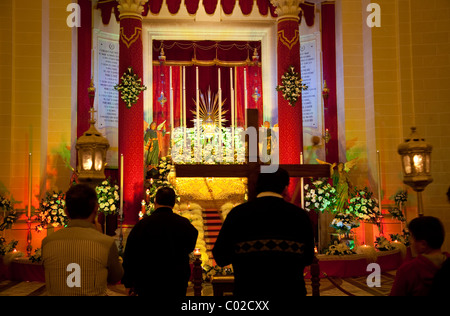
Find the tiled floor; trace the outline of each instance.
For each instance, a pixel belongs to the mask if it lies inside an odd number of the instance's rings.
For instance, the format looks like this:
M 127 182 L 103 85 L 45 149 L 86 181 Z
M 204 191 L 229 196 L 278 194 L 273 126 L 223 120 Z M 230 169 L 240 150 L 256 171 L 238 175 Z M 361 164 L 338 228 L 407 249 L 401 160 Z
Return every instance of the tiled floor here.
M 367 286 L 365 277 L 351 278 L 334 278 L 330 279 L 324 278 L 320 280 L 320 296 L 385 296 L 389 294 L 395 275 L 395 270 L 381 275 L 381 287 L 375 288 L 371 288 Z M 0 296 L 46 296 L 45 284 L 37 282 L 22 282 L 5 280 L 0 282 Z M 108 295 L 113 296 L 127 296 L 126 289 L 121 285 L 117 285 L 108 287 Z M 204 282 L 202 296 L 213 296 L 212 284 Z M 310 280 L 306 280 L 306 285 L 309 297 L 311 295 L 311 284 Z M 187 296 L 193 296 L 193 289 L 191 285 L 188 289 Z

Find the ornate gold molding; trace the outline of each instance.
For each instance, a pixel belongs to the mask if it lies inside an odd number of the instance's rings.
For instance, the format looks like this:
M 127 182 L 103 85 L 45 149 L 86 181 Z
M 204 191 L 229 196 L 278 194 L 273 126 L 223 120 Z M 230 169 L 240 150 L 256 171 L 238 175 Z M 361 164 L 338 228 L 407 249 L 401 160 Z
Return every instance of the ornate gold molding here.
M 142 28 L 135 27 L 134 30 L 134 34 L 129 37 L 126 36 L 124 32 L 124 28 L 122 27 L 121 26 L 120 32 L 120 36 L 121 40 L 127 47 L 128 48 L 141 37 L 142 32 Z
M 291 17 L 299 19 L 298 15 L 301 11 L 300 4 L 304 3 L 304 0 L 270 0 L 272 4 L 276 7 L 275 11 L 276 15 L 277 13 L 278 19 L 286 18 L 287 17 Z
M 299 32 L 300 31 L 296 30 L 294 36 L 290 39 L 285 36 L 284 31 L 285 30 L 282 30 L 278 31 L 278 37 L 281 43 L 282 43 L 290 50 L 291 50 L 293 46 L 297 44 L 299 41 Z
M 144 5 L 149 1 L 147 0 L 116 0 L 119 2 L 118 9 L 120 13 L 119 18 L 121 19 L 125 17 L 128 18 L 132 17 L 141 19 L 142 21 L 142 13 L 144 9 Z

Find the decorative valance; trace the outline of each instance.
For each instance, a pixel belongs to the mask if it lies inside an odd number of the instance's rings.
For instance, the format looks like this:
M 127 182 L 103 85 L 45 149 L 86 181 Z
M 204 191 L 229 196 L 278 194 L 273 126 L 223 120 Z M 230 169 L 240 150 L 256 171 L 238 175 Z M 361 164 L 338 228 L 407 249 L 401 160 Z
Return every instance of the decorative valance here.
M 253 56 L 258 56 L 258 65 L 260 65 L 261 47 L 261 42 L 257 41 L 252 42 L 234 41 L 167 41 L 153 40 L 153 64 L 159 64 L 159 57 L 163 50 L 167 65 L 178 65 L 189 66 L 193 65 L 204 66 L 223 66 L 228 67 L 254 65 Z
M 231 15 L 238 6 L 243 15 L 249 15 L 252 11 L 255 4 L 254 0 L 238 0 L 234 1 L 226 0 L 203 0 L 204 9 L 206 13 L 212 15 L 216 10 L 219 3 L 226 15 Z M 166 5 L 169 12 L 174 15 L 178 13 L 183 1 L 188 13 L 192 15 L 195 15 L 200 5 L 200 0 L 165 0 Z M 112 12 L 114 13 L 116 20 L 119 21 L 119 11 L 117 7 L 118 4 L 116 0 L 99 0 L 97 4 L 97 9 L 101 10 L 102 20 L 104 24 L 109 24 Z M 303 11 L 299 14 L 301 22 L 303 15 L 308 26 L 314 25 L 315 5 L 314 3 L 304 2 L 306 3 L 299 4 Z M 275 13 L 275 8 L 270 2 L 270 0 L 257 0 L 256 5 L 260 14 L 264 16 L 269 15 L 274 18 L 278 16 Z M 143 16 L 147 16 L 150 12 L 156 15 L 160 13 L 164 0 L 149 0 L 144 6 Z

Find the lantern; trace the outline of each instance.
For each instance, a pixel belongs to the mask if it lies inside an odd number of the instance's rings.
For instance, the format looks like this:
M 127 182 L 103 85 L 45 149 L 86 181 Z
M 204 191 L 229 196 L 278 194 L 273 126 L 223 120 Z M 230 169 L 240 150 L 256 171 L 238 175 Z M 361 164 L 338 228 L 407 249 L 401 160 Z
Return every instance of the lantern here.
M 418 193 L 418 204 L 419 216 L 423 216 L 423 205 L 421 192 L 425 189 L 427 185 L 431 183 L 433 180 L 431 176 L 431 158 L 432 146 L 424 141 L 418 134 L 415 127 L 411 127 L 412 133 L 408 138 L 404 140 L 406 141 L 398 146 L 398 152 L 401 156 L 404 181 L 403 182 L 411 187 L 415 191 Z
M 90 128 L 77 140 L 76 147 L 78 154 L 78 166 L 77 168 L 78 178 L 81 183 L 86 183 L 96 185 L 105 179 L 104 171 L 106 164 L 106 155 L 107 151 L 110 146 L 108 140 L 99 132 L 97 130 L 95 126 L 95 120 L 93 117 L 94 110 L 91 108 Z

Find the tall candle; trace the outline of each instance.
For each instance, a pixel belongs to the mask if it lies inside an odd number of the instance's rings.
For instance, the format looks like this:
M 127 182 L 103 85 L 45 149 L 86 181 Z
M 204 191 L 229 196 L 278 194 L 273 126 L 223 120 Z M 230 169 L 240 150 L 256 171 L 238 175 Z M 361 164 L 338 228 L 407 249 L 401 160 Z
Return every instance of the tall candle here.
M 378 177 L 378 192 L 379 208 L 380 214 L 382 210 L 381 200 L 382 202 L 381 191 L 381 165 L 380 152 L 381 151 L 377 150 L 377 161 L 378 167 L 377 165 L 378 173 L 377 171 Z
M 248 102 L 247 79 L 247 70 L 248 69 L 244 68 L 244 95 L 245 113 L 245 127 L 247 127 L 247 116 L 246 114 L 248 106 Z
M 218 68 L 218 85 L 219 103 L 219 122 L 218 120 L 219 128 L 219 152 L 221 152 L 222 146 L 222 133 L 221 129 L 222 125 L 222 98 L 221 79 L 221 70 L 222 69 Z
M 197 145 L 199 149 L 200 147 L 200 119 L 199 100 L 200 102 L 199 93 L 199 69 L 200 68 L 196 67 L 196 124 L 196 135 Z
M 183 109 L 182 113 L 183 117 L 183 123 L 184 141 L 184 148 L 186 148 L 187 131 L 186 116 L 186 73 L 185 66 L 183 66 L 183 98 L 182 96 Z
M 125 155 L 121 154 L 120 161 L 120 213 L 121 217 L 123 214 L 123 203 L 124 205 L 123 196 L 123 192 L 124 190 L 123 185 L 124 163 L 124 156 Z
M 174 128 L 174 108 L 173 91 L 173 87 L 172 82 L 173 78 L 172 71 L 172 67 L 170 67 L 170 127 L 172 132 Z M 171 134 L 171 138 L 173 142 L 173 134 Z
M 233 70 L 231 66 L 230 68 L 230 88 L 231 106 L 231 127 L 232 141 L 232 145 L 233 157 L 234 155 L 234 118 L 235 114 L 234 110 L 235 104 L 234 94 L 233 75 Z
M 300 185 L 301 201 L 301 208 L 304 208 L 304 179 L 302 178 L 300 178 Z M 300 164 L 303 165 L 304 163 L 303 157 L 303 153 L 301 151 L 300 156 Z M 272 149 L 272 146 L 271 147 Z
M 29 186 L 28 191 L 29 189 L 28 206 L 28 219 L 32 218 L 31 217 L 31 213 L 32 195 L 32 154 L 30 151 L 29 156 L 29 178 L 28 182 Z

